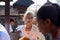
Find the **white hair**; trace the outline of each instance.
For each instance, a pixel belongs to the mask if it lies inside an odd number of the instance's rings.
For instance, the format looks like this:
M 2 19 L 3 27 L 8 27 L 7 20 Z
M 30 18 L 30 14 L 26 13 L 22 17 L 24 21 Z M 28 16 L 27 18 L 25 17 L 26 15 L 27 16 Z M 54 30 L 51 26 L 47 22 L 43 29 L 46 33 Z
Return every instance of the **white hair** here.
M 31 5 L 27 8 L 27 10 L 25 14 L 24 13 L 23 21 L 25 21 L 25 18 L 29 12 L 29 15 L 31 13 L 33 17 L 34 20 L 34 16 L 35 18 L 38 11 L 41 6 L 40 4 L 33 4 Z
M 41 7 L 43 5 L 37 4 L 33 3 L 35 4 L 31 4 L 27 9 L 27 10 L 31 10 L 31 11 L 35 12 L 35 15 Z
M 28 14 L 32 14 L 33 19 L 35 15 L 33 14 L 36 14 L 32 11 L 26 11 L 26 13 L 24 15 L 23 20 L 24 22 L 27 15 Z

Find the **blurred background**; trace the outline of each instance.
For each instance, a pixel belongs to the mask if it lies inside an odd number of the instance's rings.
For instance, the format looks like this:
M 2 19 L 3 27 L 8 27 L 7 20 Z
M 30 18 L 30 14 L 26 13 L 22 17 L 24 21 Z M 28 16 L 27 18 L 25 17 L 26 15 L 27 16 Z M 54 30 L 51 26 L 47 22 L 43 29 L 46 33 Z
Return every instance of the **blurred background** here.
M 43 4 L 56 3 L 60 5 L 60 0 L 10 0 L 8 1 L 8 0 L 0 0 L 0 20 L 3 25 L 5 25 L 5 23 L 6 21 L 5 20 L 7 20 L 8 21 L 9 19 L 14 19 L 16 23 L 16 25 L 20 25 L 23 24 L 22 18 L 26 10 L 27 10 L 28 7 L 29 7 L 29 10 L 32 9 L 32 11 L 35 11 L 38 10 L 39 7 L 42 6 Z M 7 18 L 6 18 L 6 15 L 7 15 Z M 34 5 L 33 3 L 35 3 Z M 32 3 L 33 5 L 31 5 Z M 9 8 L 7 9 L 7 8 Z M 7 2 L 6 2 L 7 1 Z M 30 5 L 31 5 L 31 6 Z M 29 6 L 30 6 L 30 7 Z M 7 11 L 6 11 L 7 10 Z M 8 20 L 7 19 L 8 19 Z
M 23 19 L 22 21 L 23 17 L 23 16 L 27 9 L 28 7 L 28 10 L 31 10 L 35 12 L 43 5 L 45 4 L 56 3 L 60 6 L 60 0 L 0 0 L 0 23 L 3 24 L 7 29 L 9 33 L 9 26 L 8 28 L 10 19 L 14 19 L 15 23 L 15 28 L 14 26 L 15 29 L 20 25 L 24 24 Z M 36 19 L 37 18 L 33 19 L 36 20 Z M 36 23 L 35 21 L 34 24 Z M 34 15 L 34 17 L 35 17 L 35 16 Z M 15 35 L 16 37 L 16 34 Z

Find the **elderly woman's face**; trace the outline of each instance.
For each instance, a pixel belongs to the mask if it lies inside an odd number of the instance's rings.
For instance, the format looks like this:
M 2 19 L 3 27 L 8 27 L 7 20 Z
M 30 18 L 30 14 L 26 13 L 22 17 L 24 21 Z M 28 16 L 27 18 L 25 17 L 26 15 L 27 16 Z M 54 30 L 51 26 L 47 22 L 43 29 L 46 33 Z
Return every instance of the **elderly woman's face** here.
M 33 19 L 33 15 L 31 14 L 27 14 L 29 15 L 26 15 L 25 19 L 25 23 L 28 24 L 32 24 Z

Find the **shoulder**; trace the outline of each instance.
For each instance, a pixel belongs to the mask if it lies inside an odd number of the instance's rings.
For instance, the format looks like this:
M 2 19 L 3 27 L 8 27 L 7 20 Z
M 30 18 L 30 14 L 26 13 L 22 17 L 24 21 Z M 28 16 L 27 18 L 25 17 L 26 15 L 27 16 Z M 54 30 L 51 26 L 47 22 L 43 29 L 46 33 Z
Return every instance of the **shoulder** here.
M 36 25 L 32 25 L 32 29 L 36 31 L 39 31 L 38 27 Z
M 24 26 L 22 25 L 18 25 L 17 29 L 18 28 L 20 28 Z
M 0 23 L 0 31 L 6 31 L 6 28 L 2 25 Z
M 18 31 L 22 30 L 23 26 L 24 25 L 18 25 L 17 29 L 16 27 L 17 31 Z
M 26 25 L 23 25 L 22 31 L 25 31 Z
M 21 27 L 24 25 L 17 25 Z
M 40 32 L 38 33 L 37 34 L 37 39 L 44 40 L 45 40 L 45 36 Z
M 36 35 L 37 40 L 45 40 L 45 36 L 40 32 L 39 31 L 38 27 L 35 25 L 33 25 L 33 29 Z
M 32 25 L 32 27 L 36 29 L 37 28 L 38 28 L 36 25 Z

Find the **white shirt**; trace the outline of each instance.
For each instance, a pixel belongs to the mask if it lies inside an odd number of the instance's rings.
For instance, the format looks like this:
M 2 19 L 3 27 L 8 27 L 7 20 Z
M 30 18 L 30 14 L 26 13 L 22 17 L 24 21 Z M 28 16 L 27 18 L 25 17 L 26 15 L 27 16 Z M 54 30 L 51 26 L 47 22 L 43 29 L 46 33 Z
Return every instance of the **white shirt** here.
M 13 29 L 10 23 L 10 28 L 9 33 L 13 32 Z
M 17 29 L 16 27 L 17 31 L 21 31 L 23 27 L 23 25 L 18 25 Z M 21 32 L 19 34 L 22 38 L 22 32 Z
M 24 26 L 22 30 L 23 36 L 24 37 L 26 37 L 30 39 L 31 40 L 45 40 L 45 38 L 41 32 L 40 33 L 37 27 L 38 26 L 33 25 L 32 24 L 32 28 L 30 32 L 26 31 L 25 30 L 26 27 Z
M 4 27 L 4 26 L 0 24 L 0 40 L 10 40 L 10 37 L 7 31 Z

